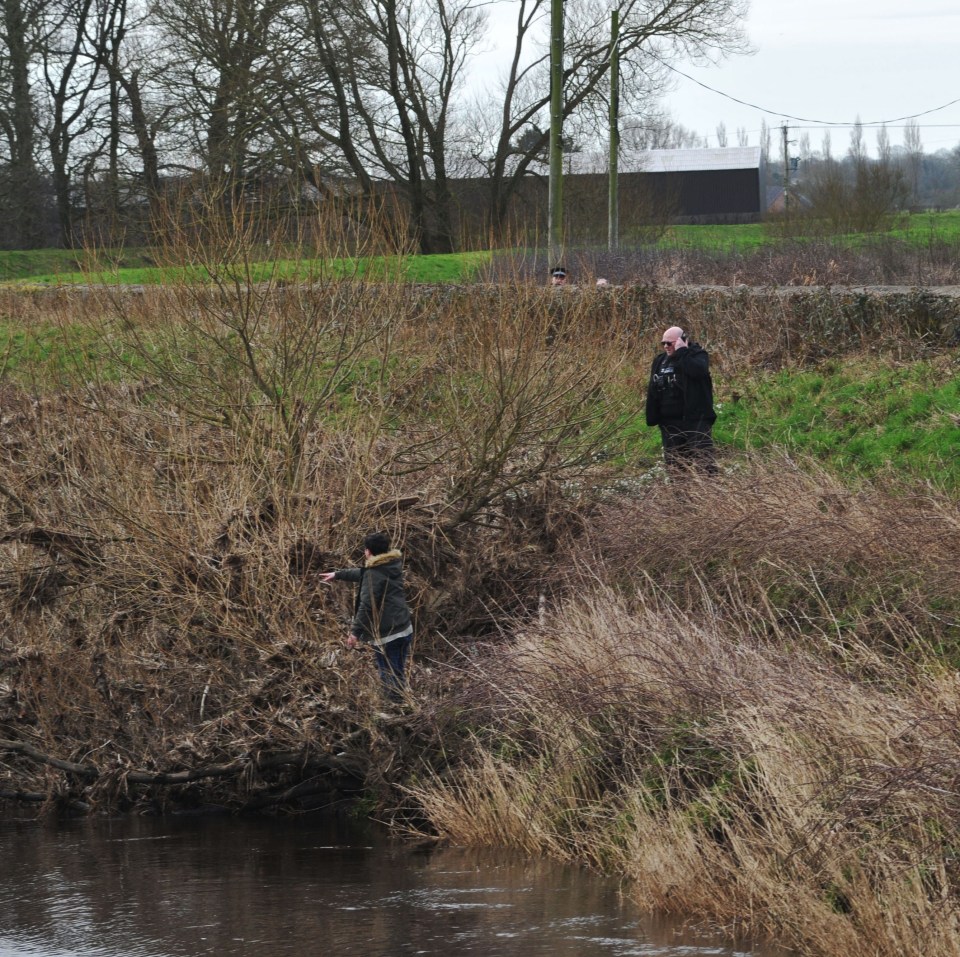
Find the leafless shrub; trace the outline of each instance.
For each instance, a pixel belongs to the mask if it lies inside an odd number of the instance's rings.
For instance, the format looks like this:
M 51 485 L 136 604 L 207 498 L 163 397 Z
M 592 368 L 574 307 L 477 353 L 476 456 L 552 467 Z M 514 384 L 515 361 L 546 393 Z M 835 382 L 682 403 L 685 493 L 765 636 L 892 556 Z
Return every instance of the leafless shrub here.
M 264 280 L 254 268 L 253 236 L 243 236 L 244 222 L 211 216 L 203 230 L 183 238 L 179 261 L 196 269 L 157 289 L 90 288 L 50 299 L 70 361 L 31 395 L 10 387 L 0 472 L 0 610 L 5 624 L 2 750 L 18 756 L 4 770 L 15 791 L 111 804 L 142 799 L 151 769 L 184 786 L 191 769 L 209 782 L 202 794 L 234 805 L 259 801 L 296 776 L 296 765 L 261 781 L 261 757 L 250 766 L 257 793 L 249 792 L 238 763 L 243 755 L 300 755 L 300 768 L 312 768 L 359 733 L 369 742 L 377 689 L 369 663 L 340 651 L 351 605 L 348 592 L 319 587 L 316 572 L 349 563 L 365 530 L 385 526 L 409 553 L 408 573 L 425 655 L 440 655 L 446 635 L 471 636 L 488 631 L 492 616 L 536 604 L 542 576 L 534 560 L 579 527 L 561 483 L 594 467 L 594 453 L 611 440 L 618 411 L 614 394 L 603 394 L 622 363 L 622 350 L 603 332 L 580 329 L 578 309 L 558 310 L 519 287 L 475 302 L 458 289 L 417 296 L 398 282 L 360 283 L 320 274 L 304 284 L 281 282 L 278 263 Z M 58 776 L 36 754 L 65 762 Z

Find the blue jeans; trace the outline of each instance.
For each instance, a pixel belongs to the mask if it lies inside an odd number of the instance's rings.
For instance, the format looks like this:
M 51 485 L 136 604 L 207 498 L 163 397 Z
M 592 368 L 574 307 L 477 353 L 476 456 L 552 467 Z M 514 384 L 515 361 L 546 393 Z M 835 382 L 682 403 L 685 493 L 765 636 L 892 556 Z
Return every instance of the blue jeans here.
M 405 665 L 412 644 L 413 634 L 407 636 L 394 639 L 380 648 L 374 648 L 376 662 L 383 686 L 388 698 L 394 701 L 401 701 L 406 687 Z

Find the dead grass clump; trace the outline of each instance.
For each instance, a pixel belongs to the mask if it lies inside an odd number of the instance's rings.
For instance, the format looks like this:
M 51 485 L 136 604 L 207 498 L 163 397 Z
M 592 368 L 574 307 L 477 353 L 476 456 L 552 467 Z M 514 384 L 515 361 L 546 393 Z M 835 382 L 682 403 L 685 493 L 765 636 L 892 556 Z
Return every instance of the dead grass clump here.
M 639 499 L 613 501 L 598 510 L 578 547 L 577 563 L 592 575 L 630 589 L 638 579 L 649 578 L 690 604 L 744 602 L 753 610 L 742 625 L 762 635 L 828 635 L 839 653 L 851 635 L 862 639 L 875 649 L 900 654 L 918 645 L 938 648 L 950 661 L 956 661 L 959 579 L 955 557 L 960 546 L 960 526 L 954 502 L 930 489 L 906 496 L 868 485 L 853 491 L 808 463 L 803 469 L 787 458 L 754 461 L 749 468 L 730 470 L 719 482 L 692 476 L 682 485 L 651 484 Z
M 430 712 L 447 731 L 442 755 L 411 793 L 440 834 L 465 843 L 510 843 L 629 876 L 638 899 L 660 910 L 708 915 L 721 926 L 750 930 L 806 952 L 827 955 L 955 955 L 959 898 L 955 858 L 960 747 L 960 689 L 955 670 L 960 632 L 956 555 L 960 533 L 955 503 L 928 489 L 906 496 L 867 485 L 856 491 L 786 460 L 758 460 L 718 478 L 648 485 L 633 498 L 612 498 L 597 506 L 573 550 L 555 556 L 551 589 L 539 615 L 501 623 L 514 642 L 462 663 L 460 688 Z
M 722 926 L 737 925 L 814 954 L 954 954 L 957 898 L 953 850 L 956 840 L 956 777 L 960 759 L 960 724 L 929 705 L 940 679 L 904 685 L 894 662 L 870 680 L 853 680 L 840 664 L 792 644 L 760 641 L 739 627 L 750 608 L 685 609 L 647 582 L 629 597 L 597 585 L 591 594 L 566 602 L 540 622 L 522 626 L 514 649 L 487 657 L 475 666 L 473 758 L 455 774 L 449 770 L 413 790 L 433 823 L 454 840 L 481 844 L 504 841 L 600 866 L 631 877 L 637 898 L 658 909 L 709 916 Z

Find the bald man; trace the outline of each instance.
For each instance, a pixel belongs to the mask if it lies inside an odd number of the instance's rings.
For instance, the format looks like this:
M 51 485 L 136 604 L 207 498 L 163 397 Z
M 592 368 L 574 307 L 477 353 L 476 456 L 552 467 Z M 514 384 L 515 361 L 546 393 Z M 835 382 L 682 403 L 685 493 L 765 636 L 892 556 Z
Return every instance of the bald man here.
M 664 332 L 661 343 L 664 351 L 655 358 L 652 365 L 646 404 L 646 419 L 648 426 L 660 426 L 665 462 L 671 471 L 697 465 L 713 475 L 716 469 L 711 431 L 715 418 L 708 353 L 697 343 L 688 341 L 683 329 L 674 325 Z

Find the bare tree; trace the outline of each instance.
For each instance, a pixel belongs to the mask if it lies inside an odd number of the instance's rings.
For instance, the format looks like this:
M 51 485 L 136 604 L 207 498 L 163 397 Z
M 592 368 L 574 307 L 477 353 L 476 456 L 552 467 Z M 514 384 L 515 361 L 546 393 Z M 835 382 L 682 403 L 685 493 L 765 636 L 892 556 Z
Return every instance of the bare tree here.
M 95 151 L 104 91 L 102 67 L 107 47 L 116 30 L 120 8 L 114 0 L 53 0 L 44 7 L 42 22 L 42 41 L 39 49 L 42 84 L 46 97 L 46 136 L 50 159 L 50 167 L 62 241 L 69 246 L 73 240 L 75 171 L 90 163 L 90 155 L 77 157 L 75 147 L 91 137 L 90 151 Z
M 133 66 L 134 54 L 128 51 L 131 35 L 144 20 L 146 13 L 138 0 L 100 0 L 103 11 L 98 17 L 98 38 L 90 53 L 98 59 L 96 65 L 101 77 L 86 110 L 94 120 L 85 139 L 84 153 L 78 166 L 82 179 L 82 203 L 87 226 L 95 228 L 100 239 L 106 238 L 116 226 L 123 232 L 122 218 L 127 210 L 134 179 L 143 179 L 148 196 L 153 196 L 159 177 L 155 150 L 150 156 L 149 145 L 130 135 L 130 113 L 143 104 L 137 101 L 137 89 L 131 83 L 131 75 L 137 75 L 140 68 Z M 134 174 L 126 160 L 131 152 L 142 156 L 143 169 Z M 133 193 L 138 199 L 143 192 L 135 189 Z
M 40 19 L 43 0 L 4 0 L 0 6 L 0 120 L 6 156 L 7 172 L 0 183 L 2 190 L 0 200 L 7 211 L 5 218 L 10 225 L 9 241 L 16 248 L 31 247 L 43 242 L 41 177 L 37 165 L 36 106 L 31 88 L 31 72 L 38 45 L 38 37 L 35 26 Z
M 52 238 L 39 225 L 55 211 L 61 243 L 77 242 L 76 217 L 107 214 L 114 223 L 125 214 L 126 186 L 142 197 L 141 182 L 153 197 L 160 184 L 160 151 L 156 141 L 156 124 L 149 120 L 141 80 L 142 72 L 163 68 L 139 46 L 131 49 L 131 40 L 143 22 L 145 10 L 133 0 L 2 0 L 3 36 L 7 56 L 0 54 L 0 108 L 0 123 L 11 158 L 7 168 L 8 207 L 16 213 L 8 218 L 14 229 L 13 243 L 27 247 Z M 45 195 L 45 183 L 53 185 L 53 207 Z M 141 157 L 138 168 L 131 167 L 130 156 Z
M 622 112 L 641 114 L 650 108 L 650 96 L 660 91 L 664 82 L 665 61 L 678 56 L 695 58 L 736 52 L 746 47 L 741 25 L 746 11 L 740 0 L 629 0 L 619 5 L 620 91 Z M 549 86 L 544 76 L 548 61 L 542 28 L 548 6 L 545 0 L 521 0 L 517 5 L 513 50 L 497 101 L 499 111 L 477 156 L 488 176 L 492 225 L 497 232 L 505 226 L 510 203 L 523 177 L 534 171 L 538 151 L 521 153 L 516 149 L 519 135 L 542 118 L 549 102 Z M 591 110 L 605 111 L 605 83 L 609 61 L 608 5 L 582 2 L 568 4 L 566 12 L 563 119 Z
M 156 216 L 161 189 L 161 154 L 158 138 L 173 107 L 170 103 L 152 105 L 148 85 L 152 74 L 156 78 L 156 70 L 150 71 L 150 59 L 143 48 L 138 46 L 124 56 L 112 49 L 105 65 L 109 72 L 112 92 L 117 91 L 118 111 L 116 116 L 111 109 L 111 117 L 115 127 L 112 136 L 118 139 L 124 130 L 129 130 L 136 145 L 135 149 L 139 159 L 139 170 L 130 173 L 141 182 L 150 206 L 152 217 Z M 120 163 L 111 155 L 111 176 Z M 119 115 L 125 104 L 125 115 Z
M 720 148 L 726 148 L 728 145 L 727 129 L 724 123 L 720 122 L 716 127 L 717 145 Z
M 865 162 L 867 157 L 867 150 L 865 142 L 862 122 L 858 115 L 851 129 L 850 138 L 850 144 L 848 152 L 849 157 L 855 167 Z
M 324 0 L 299 0 L 307 48 L 321 66 L 328 84 L 323 96 L 309 103 L 301 98 L 298 106 L 312 134 L 339 150 L 350 171 L 369 192 L 377 175 L 394 183 L 409 206 L 411 231 L 422 252 L 447 252 L 456 247 L 452 192 L 449 181 L 451 127 L 455 120 L 457 98 L 465 83 L 466 59 L 481 39 L 485 16 L 470 0 L 358 0 L 345 4 Z
M 811 214 L 835 232 L 873 232 L 889 227 L 896 212 L 901 208 L 907 194 L 902 172 L 893 162 L 885 128 L 881 127 L 878 137 L 878 158 L 874 161 L 868 156 L 862 125 L 858 119 L 851 131 L 851 139 L 846 162 L 838 162 L 829 156 L 830 140 L 825 137 L 825 158 L 813 166 L 807 182 L 808 195 L 812 205 Z
M 168 66 L 165 75 L 166 92 L 180 103 L 180 121 L 189 132 L 193 148 L 210 177 L 217 183 L 229 180 L 238 185 L 249 175 L 270 167 L 275 152 L 271 117 L 282 110 L 282 98 L 288 86 L 297 79 L 284 73 L 286 61 L 281 54 L 292 46 L 282 32 L 289 21 L 284 17 L 293 0 L 160 0 L 153 9 L 166 34 Z
M 919 124 L 916 119 L 909 119 L 904 126 L 904 144 L 909 185 L 911 192 L 911 203 L 915 205 L 918 201 L 920 188 L 920 175 L 923 159 L 923 150 Z
M 890 163 L 892 156 L 892 150 L 886 125 L 882 124 L 877 131 L 877 151 L 878 157 L 881 161 Z
M 623 130 L 621 141 L 626 147 L 633 150 L 698 148 L 703 140 L 701 134 L 673 121 L 668 115 L 655 111 L 641 118 L 639 122 L 634 121 L 626 123 Z

